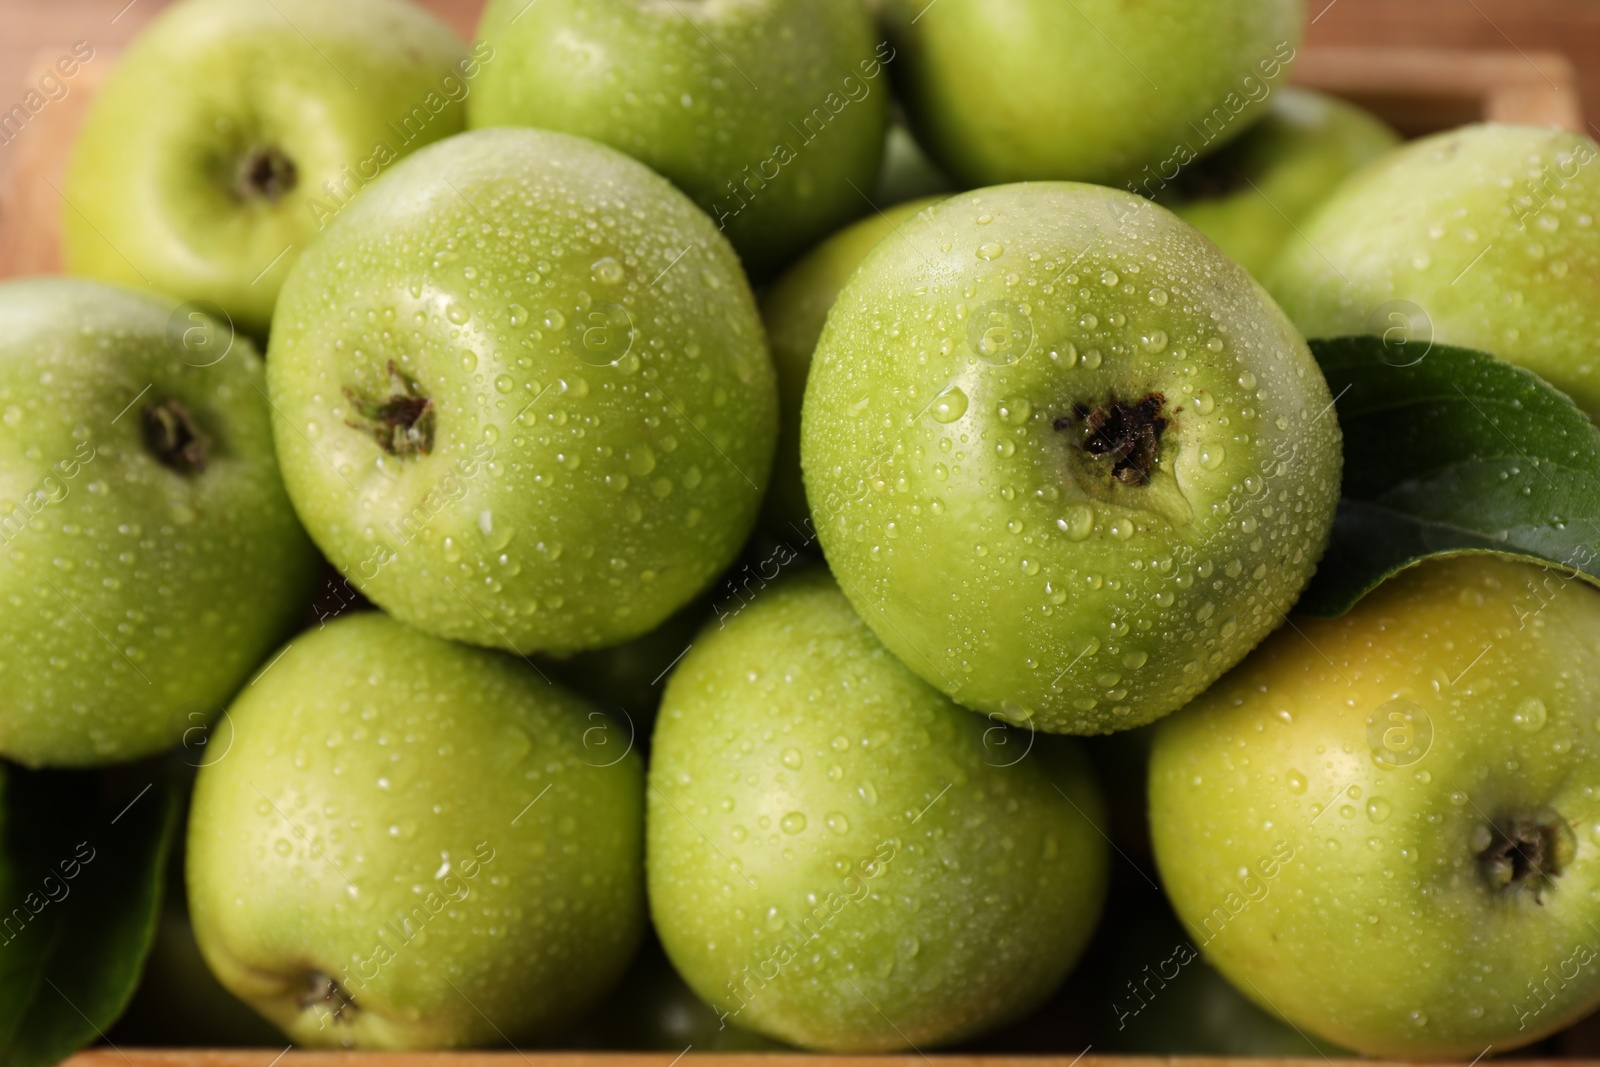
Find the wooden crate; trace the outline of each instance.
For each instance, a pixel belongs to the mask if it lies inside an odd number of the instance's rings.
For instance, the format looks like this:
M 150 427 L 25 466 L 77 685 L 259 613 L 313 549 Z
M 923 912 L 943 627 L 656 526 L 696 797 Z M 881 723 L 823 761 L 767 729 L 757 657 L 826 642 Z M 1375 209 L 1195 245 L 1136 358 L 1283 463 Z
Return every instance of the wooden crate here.
M 1582 130 L 1585 126 L 1573 65 L 1560 54 L 1403 48 L 1332 47 L 1303 49 L 1296 71 L 1296 82 L 1353 99 L 1412 136 L 1474 121 L 1520 122 Z M 17 154 L 0 173 L 0 277 L 59 272 L 58 221 L 64 207 L 59 189 L 71 143 L 89 101 L 114 64 L 117 50 L 104 48 L 70 80 L 67 97 L 47 105 L 5 150 Z M 386 1053 L 261 1050 L 173 1050 L 97 1047 L 73 1056 L 64 1067 L 526 1067 L 669 1067 L 713 1060 L 717 1067 L 815 1067 L 817 1057 L 804 1054 L 681 1053 L 597 1053 L 496 1051 L 437 1053 Z M 1163 1067 L 1174 1061 L 1152 1057 L 1102 1056 L 1089 1051 L 1082 1055 L 1007 1057 L 938 1054 L 939 1067 Z M 888 1056 L 828 1056 L 827 1067 L 929 1067 L 929 1057 L 914 1053 Z M 1322 1061 L 1261 1058 L 1244 1061 L 1197 1057 L 1182 1059 L 1183 1067 L 1320 1067 Z M 27 80 L 32 85 L 68 49 L 44 46 L 36 51 Z M 1520 1061 L 1530 1067 L 1572 1065 L 1571 1060 Z

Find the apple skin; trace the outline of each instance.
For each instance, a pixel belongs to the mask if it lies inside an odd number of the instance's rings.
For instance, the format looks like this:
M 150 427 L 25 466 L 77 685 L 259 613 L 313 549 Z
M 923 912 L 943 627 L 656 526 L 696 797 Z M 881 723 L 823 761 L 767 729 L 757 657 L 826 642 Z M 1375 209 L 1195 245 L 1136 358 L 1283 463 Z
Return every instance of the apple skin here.
M 63 255 L 68 271 L 217 305 L 241 328 L 264 337 L 276 296 L 297 255 L 349 198 L 399 156 L 464 128 L 466 96 L 480 64 L 451 30 L 421 8 L 404 0 L 182 0 L 163 11 L 137 38 L 95 98 L 77 138 L 65 180 L 62 219 Z M 273 147 L 294 166 L 294 180 L 274 195 L 240 182 L 240 169 L 254 150 Z
M 883 70 L 893 51 L 878 41 L 859 0 L 830 0 L 676 4 L 645 0 L 490 0 L 477 32 L 504 59 L 486 68 L 482 84 L 467 106 L 470 127 L 531 126 L 589 137 L 631 154 L 678 185 L 723 227 L 754 277 L 768 277 L 817 240 L 864 212 L 880 163 L 890 88 Z
M 0 284 L 0 599 L 11 605 L 0 620 L 0 756 L 28 765 L 85 767 L 132 760 L 159 752 L 206 724 L 305 615 L 321 565 L 283 492 L 273 448 L 262 360 L 247 340 L 165 298 L 81 279 L 43 278 Z M 202 437 L 195 467 L 152 446 L 148 419 L 182 408 L 184 425 Z
M 1273 637 L 1218 685 L 1159 728 L 1150 766 L 1150 810 L 1155 852 L 1167 893 L 1198 947 L 1241 991 L 1307 1031 L 1370 1055 L 1388 1058 L 1462 1058 L 1521 1046 L 1564 1027 L 1600 1005 L 1600 901 L 1593 890 L 1600 855 L 1589 829 L 1600 816 L 1593 785 L 1600 763 L 1592 710 L 1600 699 L 1600 593 L 1565 572 L 1481 555 L 1425 563 L 1390 580 L 1338 620 L 1305 620 Z M 1525 883 L 1492 888 L 1480 853 L 1500 826 L 1525 817 L 1549 835 L 1541 863 L 1554 880 L 1537 897 Z
M 1265 111 L 1259 102 L 1286 81 L 1303 29 L 1305 6 L 1296 0 L 1145 0 L 1136 4 L 1120 0 L 941 0 L 884 0 L 879 15 L 898 54 L 894 67 L 897 91 L 919 142 L 944 170 L 970 187 L 1028 180 L 1066 180 L 1129 185 L 1148 167 L 1155 174 L 1165 163 L 1180 166 L 1240 134 Z
M 637 752 L 618 760 L 590 750 L 590 706 L 509 656 L 431 638 L 377 613 L 360 613 L 300 636 L 234 703 L 213 744 L 228 747 L 198 775 L 189 825 L 187 878 L 189 906 L 201 951 L 221 983 L 303 1045 L 401 1049 L 481 1045 L 548 1035 L 599 1000 L 627 968 L 643 930 L 643 766 Z
M 690 200 L 638 162 L 594 142 L 547 131 L 496 129 L 466 133 L 409 157 L 346 210 L 298 262 L 283 290 L 271 340 L 268 374 L 287 488 L 313 539 L 365 596 L 401 620 L 442 637 L 519 651 L 564 654 L 619 643 L 650 631 L 701 592 L 738 552 L 757 515 L 771 460 L 777 418 L 774 376 L 753 297 L 731 249 Z M 390 405 L 411 430 L 380 443 L 374 430 L 391 424 L 375 405 Z M 424 397 L 426 415 L 397 410 Z
M 708 627 L 669 681 L 653 741 L 647 818 L 647 866 L 652 914 L 668 955 L 691 988 L 733 1023 L 801 1047 L 861 1053 L 949 1043 L 1023 1015 L 1059 985 L 1089 939 L 1102 904 L 1107 868 L 1101 799 L 1086 761 L 1066 739 L 1020 736 L 959 708 L 903 667 L 860 621 L 820 567 L 765 591 L 723 628 Z
M 1202 232 L 1259 279 L 1263 277 L 1299 224 L 1351 174 L 1400 144 L 1399 135 L 1366 110 L 1334 97 L 1308 90 L 1285 87 L 1274 93 L 1266 115 L 1233 143 L 1185 168 L 1174 185 L 1163 188 L 1154 198 Z
M 1594 310 L 1600 299 L 1600 169 L 1600 147 L 1587 136 L 1533 126 L 1476 125 L 1415 141 L 1349 180 L 1301 227 L 1304 236 L 1292 238 L 1271 270 L 1266 283 L 1308 338 L 1404 330 L 1407 336 L 1486 351 L 1532 371 L 1566 393 L 1593 418 L 1600 417 L 1600 350 L 1594 345 Z
M 1340 435 L 1325 381 L 1294 327 L 1246 272 L 1170 212 L 1123 191 L 1068 183 L 1037 183 L 966 192 L 919 214 L 869 255 L 838 297 L 814 357 L 802 414 L 802 460 L 806 489 L 826 559 L 859 613 L 906 666 L 968 707 L 1048 731 L 1086 734 L 1133 728 L 1164 716 L 1202 691 L 1282 621 L 1324 550 L 1340 487 Z M 1166 427 L 1126 461 L 1093 451 L 1111 440 L 1089 432 L 1097 415 L 1146 411 L 1156 404 Z
M 800 465 L 800 428 L 802 403 L 812 356 L 830 310 L 844 284 L 867 254 L 906 220 L 942 198 L 926 198 L 885 208 L 833 235 L 804 256 L 761 296 L 760 307 L 777 376 L 780 414 L 780 425 L 771 486 L 764 507 L 765 523 L 781 537 L 808 531 L 809 517 Z

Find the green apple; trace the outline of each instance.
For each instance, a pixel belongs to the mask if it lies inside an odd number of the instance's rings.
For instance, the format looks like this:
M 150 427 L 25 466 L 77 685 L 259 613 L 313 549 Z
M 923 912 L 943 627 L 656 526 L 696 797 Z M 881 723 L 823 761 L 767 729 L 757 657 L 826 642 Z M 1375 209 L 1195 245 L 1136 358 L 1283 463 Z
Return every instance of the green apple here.
M 636 752 L 618 761 L 592 748 L 590 706 L 509 656 L 431 638 L 375 612 L 349 616 L 297 638 L 242 694 L 223 721 L 229 747 L 199 772 L 189 824 L 187 879 L 189 904 L 200 949 L 221 983 L 303 1045 L 408 1049 L 476 1045 L 546 1036 L 598 1001 L 627 968 L 643 928 L 643 767 Z
M 265 335 L 279 289 L 298 254 L 356 193 L 402 155 L 463 129 L 466 98 L 490 51 L 468 52 L 450 28 L 407 0 L 182 0 L 161 13 L 135 41 L 93 102 L 75 146 L 63 189 L 62 252 L 69 271 L 206 302 L 255 335 Z
M 871 22 L 858 0 L 817 0 L 803 5 L 772 0 L 699 0 L 683 4 L 643 0 L 490 0 L 477 33 L 503 59 L 488 68 L 467 109 L 471 127 L 526 125 L 589 137 L 628 153 L 670 179 L 718 221 L 754 276 L 768 276 L 833 229 L 870 209 L 864 198 L 873 187 L 883 146 L 889 88 L 884 71 L 893 49 L 875 42 Z
M 291 270 L 274 321 L 268 376 L 287 490 L 314 540 L 365 596 L 401 620 L 440 636 L 520 651 L 565 654 L 622 642 L 650 631 L 703 590 L 737 553 L 757 515 L 771 460 L 776 420 L 775 379 L 752 294 L 733 253 L 709 219 L 663 178 L 611 148 L 561 133 L 498 128 L 459 135 L 409 157 L 339 216 Z
M 203 960 L 182 902 L 183 889 L 181 879 L 173 885 L 169 905 L 163 909 L 137 990 L 125 1013 L 109 1036 L 111 1041 L 148 1047 L 262 1048 L 273 1046 L 279 1037 L 277 1029 L 221 986 Z
M 1101 801 L 1085 760 L 1067 739 L 1021 736 L 959 708 L 893 659 L 820 568 L 765 591 L 724 628 L 708 628 L 670 679 L 653 740 L 647 820 L 647 870 L 654 923 L 679 974 L 729 1022 L 798 1046 L 844 1051 L 876 1051 L 950 1043 L 1023 1015 L 1059 985 L 1088 940 L 1102 903 L 1107 865 Z
M 800 419 L 806 381 L 814 351 L 829 312 L 844 285 L 861 261 L 880 241 L 889 237 L 903 222 L 940 199 L 930 198 L 892 206 L 844 229 L 809 252 L 763 293 L 760 306 L 776 370 L 781 419 L 771 485 L 765 506 L 766 524 L 782 536 L 798 530 L 807 531 L 809 515 L 800 467 Z
M 1149 776 L 1152 836 L 1165 888 L 1196 945 L 1243 993 L 1308 1032 L 1371 1055 L 1397 1059 L 1466 1058 L 1527 1044 L 1570 1024 L 1600 1005 L 1600 798 L 1594 790 L 1600 755 L 1593 710 L 1600 698 L 1600 594 L 1569 570 L 1471 555 L 1423 564 L 1390 580 L 1338 620 L 1306 620 L 1266 642 L 1252 657 L 1158 731 Z
M 894 77 L 918 140 L 947 172 L 971 187 L 1027 180 L 1061 179 L 1132 185 L 1144 175 L 1181 167 L 1239 135 L 1266 111 L 1262 102 L 1287 79 L 1306 15 L 1300 0 L 1140 0 L 933 0 L 882 0 L 881 16 L 897 54 Z
M 1565 392 L 1592 417 L 1600 417 L 1600 349 L 1594 344 L 1592 310 L 1600 300 L 1600 183 L 1600 146 L 1586 136 L 1543 127 L 1479 124 L 1414 142 L 1346 182 L 1302 227 L 1271 270 L 1267 284 L 1308 338 L 1367 333 L 1476 348 L 1531 370 Z
M 1317 92 L 1285 87 L 1274 94 L 1265 117 L 1230 145 L 1185 167 L 1171 183 L 1159 177 L 1141 189 L 1197 228 L 1255 276 L 1261 279 L 1297 226 L 1352 173 L 1395 148 L 1401 141 L 1395 132 L 1363 108 Z
M 320 564 L 283 491 L 273 447 L 262 360 L 249 342 L 186 305 L 96 282 L 55 277 L 0 284 L 0 597 L 7 605 L 0 628 L 0 756 L 32 766 L 90 766 L 136 759 L 175 745 L 189 731 L 204 725 L 302 618 L 310 601 Z
M 1202 691 L 1283 621 L 1325 547 L 1340 486 L 1340 435 L 1325 380 L 1293 325 L 1244 270 L 1172 213 L 1130 193 L 1071 183 L 1036 183 L 967 192 L 924 211 L 875 248 L 840 293 L 818 346 L 805 395 L 801 447 L 806 490 L 824 553 L 852 604 L 888 647 L 923 678 L 966 706 L 1052 732 L 1097 733 L 1136 727 L 1166 715 Z
M 1151 901 L 1123 923 L 1108 950 L 1105 971 L 1109 981 L 1099 992 L 1108 998 L 1100 1014 L 1102 1029 L 1095 1046 L 1120 1053 L 1151 1056 L 1284 1057 L 1306 1058 L 1350 1055 L 1336 1046 L 1314 1040 L 1245 997 L 1210 966 L 1163 901 Z
M 745 1052 L 783 1051 L 785 1046 L 718 1018 L 720 1014 L 693 993 L 674 969 L 655 938 L 647 941 L 626 976 L 567 1043 L 575 1047 L 609 1050 L 631 1050 Z

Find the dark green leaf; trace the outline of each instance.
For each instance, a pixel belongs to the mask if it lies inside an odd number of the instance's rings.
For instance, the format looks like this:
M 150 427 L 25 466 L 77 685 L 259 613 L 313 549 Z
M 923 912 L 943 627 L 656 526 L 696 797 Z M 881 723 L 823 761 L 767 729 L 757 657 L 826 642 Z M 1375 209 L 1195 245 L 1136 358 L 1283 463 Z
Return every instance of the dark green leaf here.
M 1420 359 L 1375 337 L 1347 337 L 1310 343 L 1332 390 L 1345 443 L 1343 495 L 1330 547 L 1297 610 L 1323 618 L 1339 615 L 1392 574 L 1427 557 L 1468 552 L 1492 552 L 1525 558 L 1600 581 L 1600 431 L 1567 397 L 1527 371 L 1472 350 L 1434 344 Z
M 103 1036 L 131 999 L 155 931 L 168 852 L 177 820 L 178 790 L 159 770 L 140 776 L 123 771 L 116 778 L 81 772 L 32 772 L 5 767 L 0 818 L 4 847 L 0 873 L 0 1061 L 8 1067 L 47 1067 Z

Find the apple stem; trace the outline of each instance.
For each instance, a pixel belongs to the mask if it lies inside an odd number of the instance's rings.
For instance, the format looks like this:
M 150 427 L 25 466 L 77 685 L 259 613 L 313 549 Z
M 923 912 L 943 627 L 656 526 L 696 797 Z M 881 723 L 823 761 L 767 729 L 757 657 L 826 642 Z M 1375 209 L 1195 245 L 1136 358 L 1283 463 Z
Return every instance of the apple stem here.
M 168 397 L 142 409 L 143 435 L 146 448 L 161 464 L 181 474 L 189 475 L 203 472 L 208 460 L 206 439 L 183 403 L 175 398 Z
M 1106 405 L 1093 408 L 1075 403 L 1072 414 L 1055 419 L 1053 425 L 1058 432 L 1080 427 L 1083 435 L 1077 446 L 1094 457 L 1111 459 L 1111 476 L 1123 484 L 1133 486 L 1146 485 L 1159 457 L 1161 437 L 1169 422 L 1162 414 L 1164 395 L 1152 392 L 1133 404 L 1112 398 Z
M 264 145 L 252 149 L 240 158 L 235 179 L 235 192 L 243 200 L 263 200 L 274 204 L 283 196 L 294 189 L 297 183 L 298 173 L 295 163 L 276 145 Z
M 388 454 L 400 457 L 431 453 L 434 441 L 435 411 L 431 398 L 422 395 L 418 383 L 403 373 L 391 359 L 387 366 L 391 387 L 389 395 L 377 401 L 360 395 L 350 387 L 345 387 L 342 392 L 353 404 L 360 419 L 347 420 L 347 424 L 369 434 Z

